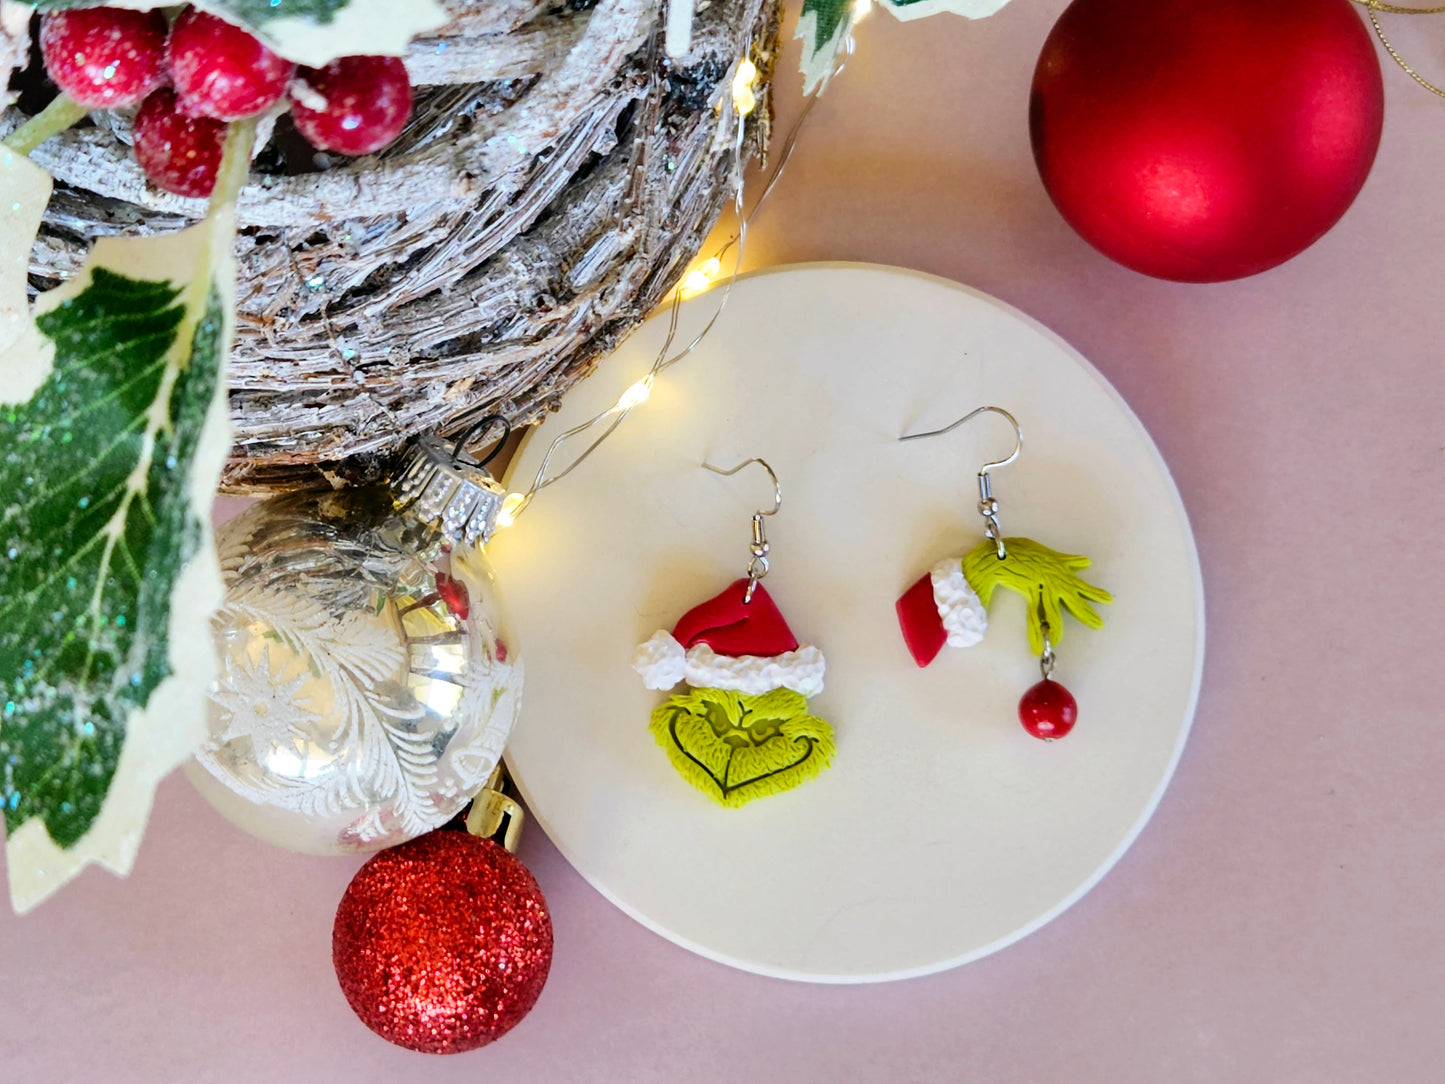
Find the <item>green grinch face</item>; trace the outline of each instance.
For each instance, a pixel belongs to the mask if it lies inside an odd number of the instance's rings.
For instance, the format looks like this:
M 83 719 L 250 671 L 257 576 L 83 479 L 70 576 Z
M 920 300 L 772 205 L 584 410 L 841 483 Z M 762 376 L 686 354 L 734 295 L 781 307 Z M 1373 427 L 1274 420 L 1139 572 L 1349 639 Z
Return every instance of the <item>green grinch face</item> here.
M 683 778 L 724 806 L 737 808 L 758 797 L 786 791 L 809 779 L 827 767 L 835 750 L 831 726 L 808 713 L 805 697 L 785 688 L 757 696 L 716 689 L 695 689 L 674 696 L 654 711 L 649 728 Z

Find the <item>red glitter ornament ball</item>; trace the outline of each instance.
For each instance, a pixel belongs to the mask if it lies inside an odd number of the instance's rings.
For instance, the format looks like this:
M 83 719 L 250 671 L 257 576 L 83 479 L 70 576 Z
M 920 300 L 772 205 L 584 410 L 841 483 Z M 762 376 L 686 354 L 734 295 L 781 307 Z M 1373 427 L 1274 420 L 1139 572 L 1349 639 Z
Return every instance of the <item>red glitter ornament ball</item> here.
M 532 1009 L 545 983 L 553 953 L 553 931 L 545 899 L 528 869 L 501 846 L 461 831 L 436 831 L 375 855 L 358 871 L 339 904 L 333 931 L 333 960 L 340 985 L 351 1007 L 368 1027 L 392 1043 L 423 1053 L 461 1053 L 488 1044 L 509 1031 Z
M 1383 119 L 1383 81 L 1374 43 L 1347 0 L 1077 0 L 1060 17 L 1044 45 L 1034 76 L 1030 115 L 1034 154 L 1045 187 L 1068 224 L 1105 255 L 1147 275 L 1187 282 L 1221 281 L 1250 275 L 1283 263 L 1322 237 L 1348 209 L 1367 178 L 1379 143 Z

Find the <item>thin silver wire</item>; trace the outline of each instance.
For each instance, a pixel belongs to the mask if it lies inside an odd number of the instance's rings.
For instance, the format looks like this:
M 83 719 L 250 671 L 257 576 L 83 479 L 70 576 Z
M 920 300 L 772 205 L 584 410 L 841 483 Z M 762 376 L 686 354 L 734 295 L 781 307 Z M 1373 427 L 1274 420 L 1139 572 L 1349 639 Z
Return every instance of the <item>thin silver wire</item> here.
M 750 210 L 746 208 L 743 174 L 743 150 L 747 119 L 733 108 L 729 91 L 729 104 L 722 114 L 736 119 L 734 153 L 739 173 L 739 183 L 733 199 L 734 213 L 738 222 L 737 232 L 714 254 L 719 259 L 736 244 L 736 252 L 730 274 L 718 290 L 718 304 L 709 320 L 687 345 L 674 354 L 670 354 L 680 323 L 680 306 L 683 299 L 681 283 L 672 290 L 667 334 L 653 365 L 636 384 L 645 384 L 650 390 L 659 376 L 673 365 L 687 357 L 704 341 L 723 313 L 740 273 L 746 245 L 748 226 L 777 185 L 794 150 L 801 131 L 818 100 L 817 93 L 810 97 L 789 131 L 778 156 L 777 162 Z M 541 491 L 564 478 L 584 462 L 628 417 L 635 406 L 619 408 L 616 404 L 559 434 L 550 444 L 529 487 L 512 513 L 514 522 Z M 553 459 L 562 447 L 607 420 L 611 422 L 584 450 L 553 475 L 547 474 Z M 843 36 L 829 81 L 841 74 L 856 45 L 850 31 Z

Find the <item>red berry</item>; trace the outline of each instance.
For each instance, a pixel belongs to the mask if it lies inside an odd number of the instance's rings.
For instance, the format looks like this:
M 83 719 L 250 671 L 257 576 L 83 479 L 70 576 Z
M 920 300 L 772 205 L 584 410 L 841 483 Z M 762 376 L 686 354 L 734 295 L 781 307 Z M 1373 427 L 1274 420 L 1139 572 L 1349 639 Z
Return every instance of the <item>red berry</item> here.
M 105 109 L 136 104 L 164 82 L 167 24 L 162 12 L 100 7 L 46 14 L 41 21 L 40 44 L 47 73 L 66 95 L 79 104 L 90 108 Z
M 464 620 L 469 616 L 469 596 L 466 586 L 460 581 L 438 572 L 436 576 L 436 588 L 438 594 L 451 613 L 459 619 Z
M 340 58 L 319 69 L 301 68 L 291 94 L 293 119 L 297 130 L 315 147 L 348 155 L 370 154 L 388 145 L 400 134 L 411 114 L 412 91 L 404 64 L 399 58 L 380 56 L 355 56 Z
M 233 121 L 261 113 L 281 98 L 295 70 L 294 65 L 276 54 L 246 31 L 215 16 L 187 6 L 171 29 L 168 51 L 171 73 L 182 110 L 188 114 Z
M 150 94 L 135 118 L 133 133 L 136 158 L 150 180 L 162 189 L 181 196 L 206 197 L 210 195 L 215 185 L 222 155 L 227 124 L 210 118 L 186 116 L 179 111 L 176 94 L 167 87 Z
M 1024 728 L 1033 736 L 1046 741 L 1064 737 L 1073 729 L 1077 719 L 1077 704 L 1072 694 L 1063 685 L 1046 678 L 1027 690 L 1019 702 L 1019 718 Z

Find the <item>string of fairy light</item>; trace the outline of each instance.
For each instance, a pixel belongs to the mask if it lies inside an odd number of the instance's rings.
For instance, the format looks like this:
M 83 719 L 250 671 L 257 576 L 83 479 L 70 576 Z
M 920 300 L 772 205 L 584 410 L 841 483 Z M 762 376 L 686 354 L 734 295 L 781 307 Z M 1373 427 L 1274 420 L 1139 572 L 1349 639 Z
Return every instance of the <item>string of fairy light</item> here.
M 776 185 L 792 153 L 799 134 L 818 99 L 817 92 L 808 98 L 777 156 L 777 162 L 751 210 L 745 208 L 745 185 L 740 177 L 733 201 L 738 224 L 736 233 L 724 245 L 691 268 L 671 292 L 667 335 L 651 368 L 626 388 L 612 405 L 557 436 L 548 447 L 528 489 L 506 494 L 497 519 L 497 527 L 511 527 L 539 492 L 570 474 L 638 408 L 648 401 L 658 378 L 671 366 L 694 352 L 721 317 L 741 270 L 749 223 Z M 758 107 L 759 71 L 748 55 L 737 62 L 730 88 L 731 118 L 727 109 L 719 107 L 720 124 L 735 118 L 734 151 L 741 171 L 746 119 Z M 1417 82 L 1445 98 L 1445 91 L 1428 82 L 1404 61 L 1385 36 L 1376 13 L 1428 15 L 1445 12 L 1445 7 L 1411 7 L 1389 3 L 1385 0 L 1353 0 L 1365 8 L 1374 29 L 1392 58 Z M 700 331 L 678 352 L 670 354 L 678 332 L 681 302 L 709 291 L 719 285 L 717 305 Z M 853 27 L 870 13 L 873 0 L 852 0 L 848 25 L 839 39 L 833 67 L 823 85 L 841 72 L 854 50 Z M 602 426 L 587 446 L 564 466 L 552 473 L 552 463 L 563 448 Z M 719 284 L 728 250 L 736 248 L 726 280 Z
M 668 333 L 649 371 L 625 388 L 612 405 L 556 436 L 548 447 L 528 489 L 506 494 L 496 519 L 498 529 L 512 526 L 539 492 L 573 472 L 637 409 L 648 401 L 659 377 L 670 367 L 690 355 L 704 341 L 721 316 L 741 271 L 749 223 L 774 189 L 796 145 L 797 139 L 819 96 L 810 95 L 779 150 L 775 164 L 750 210 L 745 205 L 745 186 L 741 174 L 747 118 L 758 106 L 760 72 L 750 57 L 744 56 L 736 64 L 729 90 L 730 110 L 719 107 L 720 123 L 734 122 L 733 142 L 740 175 L 733 202 L 738 229 L 728 241 L 689 270 L 670 293 Z M 671 352 L 679 330 L 681 303 L 717 287 L 718 301 L 706 323 L 681 349 Z M 851 28 L 869 12 L 872 0 L 854 0 L 849 26 L 840 38 L 829 80 L 840 74 L 855 48 Z M 601 431 L 563 467 L 552 471 L 553 461 L 563 448 L 600 427 Z M 734 252 L 725 281 L 719 282 L 729 250 Z

